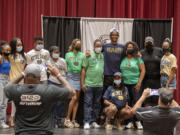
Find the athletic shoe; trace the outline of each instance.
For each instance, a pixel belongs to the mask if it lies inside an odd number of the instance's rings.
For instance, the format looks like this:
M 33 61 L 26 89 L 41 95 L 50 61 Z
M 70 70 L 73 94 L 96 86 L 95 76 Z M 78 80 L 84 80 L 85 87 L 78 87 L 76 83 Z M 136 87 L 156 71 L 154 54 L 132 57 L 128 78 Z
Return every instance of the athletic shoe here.
M 143 128 L 143 127 L 140 121 L 136 121 L 138 122 L 135 122 L 137 129 L 142 130 Z
M 5 128 L 3 129 L 8 128 L 10 127 L 4 122 L 3 121 L 0 125 L 0 128 Z
M 84 125 L 84 129 L 90 129 L 90 127 L 89 123 L 85 123 Z
M 91 127 L 96 128 L 100 128 L 100 124 L 99 126 L 96 122 L 93 122 L 91 125 Z
M 129 122 L 126 126 L 127 129 L 131 129 L 134 128 L 134 124 L 131 122 Z

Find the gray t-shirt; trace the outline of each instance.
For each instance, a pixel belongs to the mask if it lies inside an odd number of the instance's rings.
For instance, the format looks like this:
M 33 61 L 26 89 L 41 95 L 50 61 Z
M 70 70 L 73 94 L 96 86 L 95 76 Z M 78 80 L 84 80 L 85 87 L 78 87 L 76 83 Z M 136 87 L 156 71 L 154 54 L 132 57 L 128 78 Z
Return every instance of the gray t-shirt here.
M 68 89 L 64 88 L 60 88 L 53 85 L 38 84 L 38 85 L 19 84 L 15 84 L 10 86 L 5 87 L 5 91 L 6 95 L 10 100 L 14 101 L 16 107 L 15 122 L 15 131 L 16 135 L 22 135 L 26 134 L 27 135 L 31 134 L 38 135 L 42 134 L 44 135 L 53 133 L 54 117 L 53 111 L 53 107 L 54 103 L 60 100 L 65 100 L 68 98 L 69 94 L 70 93 Z
M 177 123 L 180 118 L 180 108 L 178 107 L 162 108 L 157 106 L 155 107 L 146 107 L 138 108 L 136 111 L 136 115 L 139 120 L 143 121 L 144 129 L 144 135 L 173 135 L 174 131 L 174 129 Z

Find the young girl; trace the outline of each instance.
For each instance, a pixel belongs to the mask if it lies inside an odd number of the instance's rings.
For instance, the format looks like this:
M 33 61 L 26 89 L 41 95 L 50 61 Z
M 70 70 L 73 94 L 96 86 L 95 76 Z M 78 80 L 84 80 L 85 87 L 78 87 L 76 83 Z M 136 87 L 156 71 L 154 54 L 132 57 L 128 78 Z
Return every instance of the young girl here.
M 67 116 L 65 120 L 65 126 L 69 128 L 78 127 L 79 127 L 79 125 L 75 120 L 78 107 L 79 103 L 79 99 L 81 87 L 80 82 L 82 66 L 82 62 L 85 57 L 85 56 L 81 51 L 81 43 L 80 39 L 75 39 L 73 40 L 68 53 L 66 53 L 65 58 L 67 63 L 68 69 L 67 80 L 72 86 L 76 91 L 76 95 L 72 98 L 69 104 L 68 112 Z M 73 110 L 72 121 L 71 123 L 70 118 L 70 117 Z
M 9 127 L 5 122 L 6 116 L 6 112 L 7 102 L 8 100 L 5 95 L 4 90 L 5 85 L 8 83 L 9 79 L 10 63 L 8 57 L 11 51 L 11 47 L 10 46 L 7 42 L 3 42 L 2 44 L 1 42 L 1 48 L 0 65 L 0 128 L 9 128 Z
M 106 119 L 105 128 L 108 129 L 112 129 L 113 127 L 109 121 L 117 115 L 118 117 L 116 122 L 117 126 L 118 129 L 122 129 L 121 122 L 122 121 L 128 118 L 131 114 L 131 109 L 128 105 L 128 100 L 129 96 L 128 95 L 128 91 L 124 86 L 122 79 L 122 76 L 120 72 L 116 72 L 114 75 L 114 81 L 113 86 L 109 86 L 105 93 L 103 97 L 104 99 L 104 103 L 106 106 L 105 110 L 104 110 L 106 115 Z
M 49 51 L 50 53 L 50 59 L 51 60 L 47 61 L 47 65 L 49 64 L 56 67 L 64 78 L 66 79 L 67 67 L 67 66 L 66 62 L 64 58 L 59 57 L 60 54 L 59 47 L 55 46 L 51 46 Z M 66 117 L 68 108 L 68 100 L 63 102 L 60 101 L 59 100 L 55 106 L 55 118 L 57 122 L 58 123 L 56 123 L 58 127 L 62 127 L 64 122 L 64 118 Z M 62 87 L 62 86 L 55 76 L 51 75 L 50 75 L 48 80 L 48 84 L 52 84 L 58 86 L 58 87 Z
M 160 71 L 161 75 L 161 87 L 163 87 L 169 90 L 173 93 L 176 88 L 176 75 L 177 65 L 177 61 L 176 56 L 171 53 L 171 43 L 169 39 L 167 39 L 169 38 L 165 39 L 162 45 L 163 50 L 164 54 L 164 55 L 161 60 L 161 65 L 160 63 L 161 69 Z
M 19 38 L 15 38 L 13 39 L 12 39 L 10 43 L 11 49 L 11 53 L 9 57 L 10 62 L 11 66 L 9 77 L 10 80 L 12 80 L 20 75 L 24 70 L 26 63 L 26 59 L 24 51 L 24 45 L 21 39 Z M 14 104 L 12 101 L 12 107 L 10 121 L 10 126 L 14 126 L 14 118 L 16 109 Z M 24 80 L 22 80 L 21 83 L 24 83 Z

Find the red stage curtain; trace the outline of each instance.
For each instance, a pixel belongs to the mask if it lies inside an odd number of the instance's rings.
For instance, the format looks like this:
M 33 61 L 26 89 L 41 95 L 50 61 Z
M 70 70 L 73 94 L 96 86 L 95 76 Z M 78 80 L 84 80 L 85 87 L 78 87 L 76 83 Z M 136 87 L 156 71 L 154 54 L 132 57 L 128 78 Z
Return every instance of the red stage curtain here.
M 9 41 L 14 37 L 18 37 L 22 38 L 25 44 L 25 52 L 33 48 L 33 37 L 37 35 L 41 35 L 41 14 L 48 16 L 59 16 L 80 17 L 105 17 L 128 18 L 169 18 L 174 17 L 174 25 L 173 36 L 174 50 L 179 62 L 180 58 L 180 53 L 177 52 L 180 50 L 180 34 L 180 0 L 0 0 L 0 40 L 4 40 Z M 177 71 L 177 80 L 178 88 L 175 95 L 177 100 L 178 100 L 180 104 L 180 92 L 178 91 L 180 82 L 180 70 Z

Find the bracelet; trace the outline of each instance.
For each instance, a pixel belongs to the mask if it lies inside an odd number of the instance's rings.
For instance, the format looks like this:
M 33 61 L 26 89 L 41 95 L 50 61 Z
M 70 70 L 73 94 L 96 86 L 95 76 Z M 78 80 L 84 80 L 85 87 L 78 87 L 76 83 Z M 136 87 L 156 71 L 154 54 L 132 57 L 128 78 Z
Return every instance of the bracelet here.
M 56 78 L 58 78 L 62 75 L 60 73 L 56 75 Z

